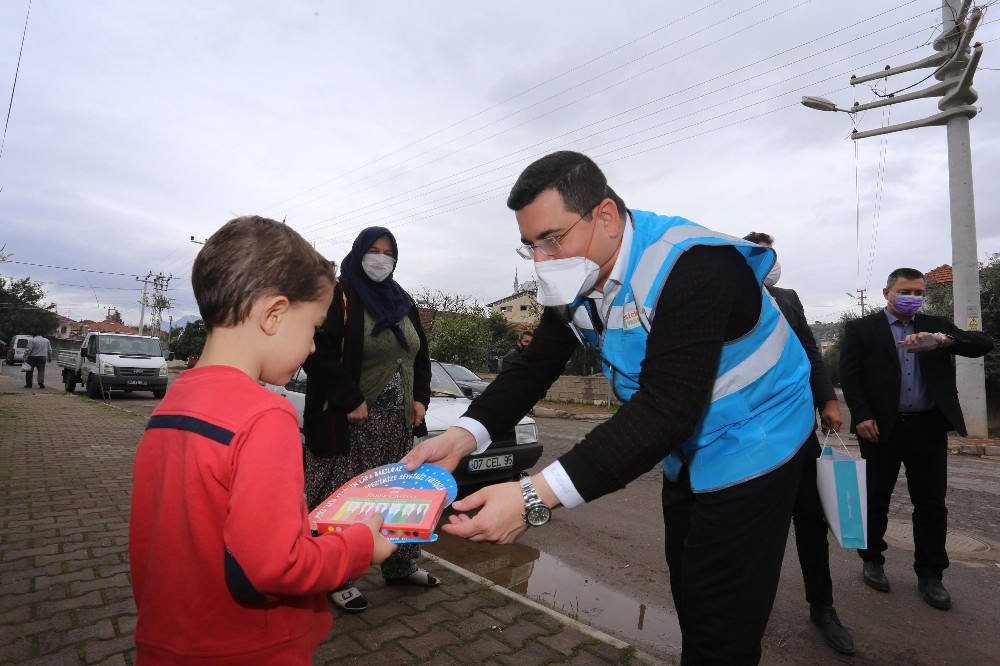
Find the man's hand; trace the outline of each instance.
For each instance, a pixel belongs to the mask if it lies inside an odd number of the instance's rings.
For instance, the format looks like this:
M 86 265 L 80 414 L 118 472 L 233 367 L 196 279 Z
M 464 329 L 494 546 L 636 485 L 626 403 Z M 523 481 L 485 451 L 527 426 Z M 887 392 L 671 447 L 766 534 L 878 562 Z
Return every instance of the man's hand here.
M 843 420 L 838 400 L 830 400 L 823 403 L 820 412 L 820 419 L 824 434 L 829 434 L 833 432 L 839 432 L 843 424 Z
M 440 527 L 444 532 L 476 542 L 489 542 L 503 544 L 514 543 L 528 528 L 523 517 L 525 506 L 519 485 L 515 482 L 507 482 L 486 487 L 467 497 L 452 504 L 453 509 L 460 512 L 478 510 L 477 514 L 471 517 L 464 513 L 449 516 L 449 522 Z
M 859 436 L 871 442 L 879 442 L 879 430 L 876 421 L 873 419 L 869 419 L 858 424 L 856 429 Z
M 472 434 L 463 428 L 453 426 L 442 434 L 425 440 L 414 447 L 401 461 L 406 463 L 406 471 L 411 472 L 425 462 L 441 466 L 449 471 L 453 472 L 463 457 L 476 450 L 476 441 Z
M 373 535 L 374 545 L 371 564 L 382 564 L 397 548 L 396 544 L 392 543 L 381 534 L 381 530 L 384 520 L 384 516 L 377 512 L 362 522 L 371 530 Z
M 945 334 L 939 333 L 919 332 L 905 336 L 903 340 L 898 343 L 905 351 L 912 353 L 917 353 L 935 350 L 948 345 L 951 341 Z

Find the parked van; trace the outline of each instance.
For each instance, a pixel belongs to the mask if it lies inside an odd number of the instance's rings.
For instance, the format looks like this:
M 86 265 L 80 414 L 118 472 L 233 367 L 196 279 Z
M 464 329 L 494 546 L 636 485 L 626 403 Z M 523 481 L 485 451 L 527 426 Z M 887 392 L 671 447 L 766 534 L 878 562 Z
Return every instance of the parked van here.
M 28 343 L 32 336 L 28 335 L 14 335 L 11 340 L 7 350 L 7 363 L 10 365 L 20 364 L 25 360 L 24 356 Z

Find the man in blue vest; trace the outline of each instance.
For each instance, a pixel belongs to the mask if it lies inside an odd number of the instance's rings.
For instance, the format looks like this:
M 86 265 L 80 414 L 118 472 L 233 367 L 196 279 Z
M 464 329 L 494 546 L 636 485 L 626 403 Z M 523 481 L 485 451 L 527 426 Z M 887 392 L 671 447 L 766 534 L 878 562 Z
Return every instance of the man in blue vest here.
M 447 433 L 419 444 L 404 459 L 411 469 L 426 460 L 453 470 L 465 455 L 486 449 L 494 436 L 508 431 L 558 378 L 575 348 L 583 343 L 601 355 L 604 372 L 623 407 L 540 474 L 484 489 L 452 505 L 458 512 L 479 511 L 450 517 L 442 530 L 475 541 L 512 543 L 529 527 L 544 526 L 557 506 L 572 508 L 619 489 L 660 463 L 664 473 L 662 505 L 671 590 L 683 633 L 683 664 L 756 664 L 778 581 L 807 438 L 814 428 L 807 355 L 761 283 L 775 262 L 774 251 L 705 229 L 685 219 L 628 209 L 593 161 L 581 154 L 562 150 L 528 165 L 515 184 L 507 201 L 518 221 L 524 258 L 534 260 L 539 302 L 546 307 L 522 361 L 500 375 Z

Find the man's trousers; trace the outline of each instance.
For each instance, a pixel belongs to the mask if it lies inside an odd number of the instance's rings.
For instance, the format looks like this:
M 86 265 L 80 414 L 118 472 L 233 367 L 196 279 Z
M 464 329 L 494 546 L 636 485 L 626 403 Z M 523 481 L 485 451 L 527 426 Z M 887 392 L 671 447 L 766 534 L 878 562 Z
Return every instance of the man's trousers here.
M 687 467 L 683 468 L 676 483 L 664 478 L 662 498 L 665 527 L 665 549 L 672 593 L 682 632 L 682 664 L 689 666 L 708 664 L 742 665 L 759 663 L 761 653 L 760 642 L 768 621 L 777 587 L 792 513 L 798 492 L 800 472 L 804 461 L 813 454 L 804 444 L 785 464 L 759 477 L 716 491 L 695 493 L 691 490 Z

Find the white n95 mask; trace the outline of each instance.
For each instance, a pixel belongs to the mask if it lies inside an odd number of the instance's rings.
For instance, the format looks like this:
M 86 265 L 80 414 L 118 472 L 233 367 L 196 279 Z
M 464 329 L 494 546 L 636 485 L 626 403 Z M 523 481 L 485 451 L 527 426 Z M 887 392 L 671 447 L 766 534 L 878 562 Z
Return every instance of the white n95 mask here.
M 775 261 L 774 265 L 764 279 L 763 282 L 765 286 L 770 287 L 774 286 L 780 278 L 781 274 L 781 268 L 779 263 Z
M 596 283 L 599 272 L 599 266 L 591 260 L 582 256 L 554 259 L 535 263 L 535 270 L 538 283 L 537 300 L 542 306 L 557 306 L 570 304 L 580 295 L 590 290 Z

